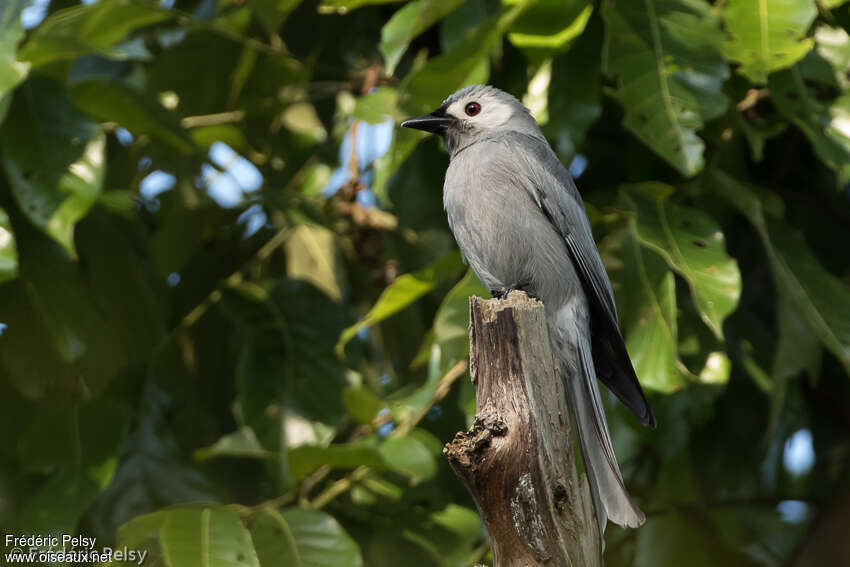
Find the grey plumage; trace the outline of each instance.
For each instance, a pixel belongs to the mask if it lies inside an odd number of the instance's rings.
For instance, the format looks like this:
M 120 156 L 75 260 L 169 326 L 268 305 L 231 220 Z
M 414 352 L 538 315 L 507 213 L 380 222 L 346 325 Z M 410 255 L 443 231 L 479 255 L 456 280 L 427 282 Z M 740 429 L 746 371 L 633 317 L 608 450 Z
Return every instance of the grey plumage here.
M 611 286 L 596 247 L 580 196 L 571 177 L 554 154 L 529 111 L 515 98 L 493 87 L 476 85 L 456 92 L 433 113 L 406 121 L 401 125 L 442 134 L 451 157 L 444 184 L 444 205 L 452 232 L 465 259 L 485 285 L 494 292 L 520 288 L 540 298 L 545 306 L 552 348 L 558 355 L 602 531 L 607 518 L 623 526 L 638 527 L 645 517 L 629 498 L 614 454 L 597 383 L 598 376 L 645 425 L 654 426 L 655 421 L 635 375 L 617 325 L 617 315 Z

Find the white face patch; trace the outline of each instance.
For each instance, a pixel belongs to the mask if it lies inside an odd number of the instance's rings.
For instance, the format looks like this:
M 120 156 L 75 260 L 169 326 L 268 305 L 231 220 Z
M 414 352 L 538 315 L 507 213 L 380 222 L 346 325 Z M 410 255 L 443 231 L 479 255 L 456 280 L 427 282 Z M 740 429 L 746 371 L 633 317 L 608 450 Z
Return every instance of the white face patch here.
M 511 106 L 486 93 L 479 93 L 466 96 L 454 102 L 446 109 L 446 113 L 457 118 L 466 125 L 483 130 L 495 129 L 501 126 L 510 119 L 514 111 Z M 475 102 L 480 106 L 480 111 L 474 116 L 468 116 L 465 110 L 468 104 Z

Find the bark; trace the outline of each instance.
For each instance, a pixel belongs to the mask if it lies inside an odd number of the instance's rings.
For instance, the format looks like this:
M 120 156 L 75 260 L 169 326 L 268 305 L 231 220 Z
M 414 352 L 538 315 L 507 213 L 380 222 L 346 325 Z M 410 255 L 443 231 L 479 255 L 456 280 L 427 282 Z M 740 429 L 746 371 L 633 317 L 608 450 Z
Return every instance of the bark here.
M 571 437 L 572 427 L 561 374 L 551 351 L 543 305 L 522 292 L 512 292 L 507 300 L 470 298 L 470 375 L 476 387 L 477 411 L 472 429 L 458 433 L 443 452 L 475 501 L 489 534 L 495 567 L 546 566 L 601 567 L 601 540 L 594 516 L 592 499 L 585 476 L 578 473 Z

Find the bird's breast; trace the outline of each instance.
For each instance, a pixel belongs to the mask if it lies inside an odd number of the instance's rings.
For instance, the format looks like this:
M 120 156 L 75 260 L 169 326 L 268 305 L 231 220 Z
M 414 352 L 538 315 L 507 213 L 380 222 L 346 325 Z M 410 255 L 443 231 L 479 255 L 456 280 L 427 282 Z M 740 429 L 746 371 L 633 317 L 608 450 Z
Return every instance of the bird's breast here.
M 562 283 L 571 276 L 577 281 L 563 239 L 557 232 L 532 196 L 527 186 L 528 178 L 519 166 L 513 168 L 510 160 L 498 159 L 498 148 L 486 148 L 496 144 L 482 144 L 484 151 L 466 151 L 453 159 L 447 172 L 444 190 L 444 203 L 450 226 L 463 255 L 485 284 L 493 290 L 516 284 L 546 300 L 574 292 Z

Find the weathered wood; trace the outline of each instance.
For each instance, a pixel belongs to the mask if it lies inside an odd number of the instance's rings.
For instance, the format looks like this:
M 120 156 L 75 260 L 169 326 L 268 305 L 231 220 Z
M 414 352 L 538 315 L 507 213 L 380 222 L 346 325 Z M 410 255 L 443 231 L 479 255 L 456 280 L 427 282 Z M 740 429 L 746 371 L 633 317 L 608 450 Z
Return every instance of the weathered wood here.
M 446 445 L 443 452 L 475 501 L 489 534 L 495 567 L 544 566 L 601 567 L 601 540 L 593 512 L 593 504 L 585 476 L 577 473 L 571 438 L 571 423 L 561 375 L 551 351 L 543 306 L 522 292 L 512 292 L 507 300 L 470 298 L 470 374 L 476 387 L 477 413 L 471 431 L 457 433 L 453 441 Z

